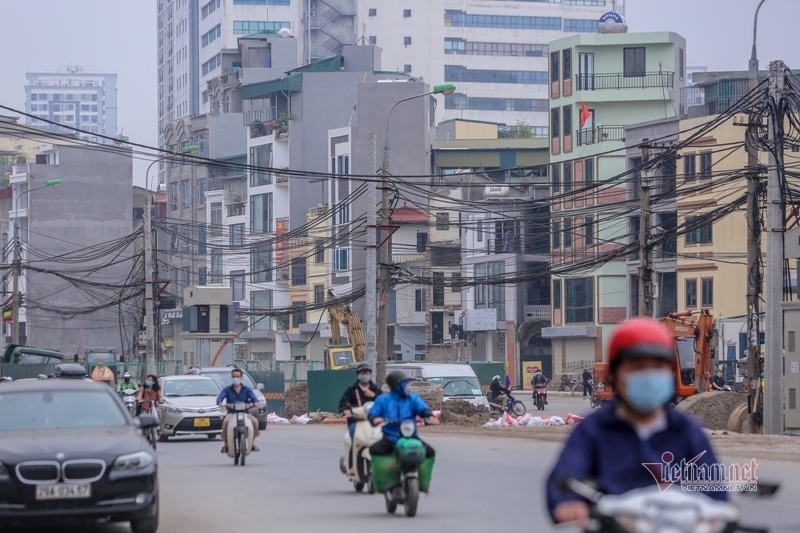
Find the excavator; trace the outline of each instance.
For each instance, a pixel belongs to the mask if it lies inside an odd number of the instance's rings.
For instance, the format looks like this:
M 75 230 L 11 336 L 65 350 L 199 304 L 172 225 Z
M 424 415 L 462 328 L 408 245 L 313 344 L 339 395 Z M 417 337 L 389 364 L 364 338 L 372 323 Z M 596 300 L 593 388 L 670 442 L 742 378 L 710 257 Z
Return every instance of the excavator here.
M 710 378 L 713 340 L 715 327 L 713 317 L 707 309 L 697 311 L 685 311 L 671 313 L 659 320 L 676 340 L 676 349 L 674 362 L 675 394 L 677 400 L 710 390 Z M 615 392 L 608 381 L 609 367 L 608 363 L 596 363 L 594 367 L 594 391 L 593 406 L 614 398 Z
M 339 306 L 331 304 L 327 308 L 330 317 L 331 343 L 324 348 L 324 364 L 326 370 L 335 370 L 348 369 L 354 363 L 364 361 L 365 351 L 365 340 L 360 317 L 352 309 L 349 305 Z M 343 343 L 341 338 L 340 325 L 344 326 L 347 332 L 349 343 Z M 336 296 L 329 289 L 329 298 Z

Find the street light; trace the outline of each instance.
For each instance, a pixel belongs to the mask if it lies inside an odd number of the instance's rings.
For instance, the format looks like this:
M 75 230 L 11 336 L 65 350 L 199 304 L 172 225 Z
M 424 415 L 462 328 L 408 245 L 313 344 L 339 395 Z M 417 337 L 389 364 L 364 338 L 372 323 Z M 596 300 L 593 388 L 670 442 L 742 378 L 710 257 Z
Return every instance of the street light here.
M 19 293 L 19 281 L 21 266 L 21 258 L 19 242 L 19 223 L 15 217 L 14 230 L 14 249 L 13 272 L 12 332 L 12 344 L 19 344 L 19 306 L 20 302 Z M 19 202 L 22 197 L 30 192 L 48 187 L 57 187 L 63 182 L 59 179 L 46 180 L 45 184 L 25 191 L 18 195 L 15 204 L 15 212 L 19 212 Z

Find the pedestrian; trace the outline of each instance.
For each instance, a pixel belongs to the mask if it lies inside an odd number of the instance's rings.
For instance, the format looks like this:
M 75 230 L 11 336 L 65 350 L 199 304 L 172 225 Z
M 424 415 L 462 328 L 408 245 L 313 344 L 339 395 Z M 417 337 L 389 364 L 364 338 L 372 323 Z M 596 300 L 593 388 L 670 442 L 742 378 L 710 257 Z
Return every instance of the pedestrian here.
M 507 389 L 510 389 L 511 385 L 511 381 L 510 377 L 507 372 L 505 375 L 505 385 Z
M 512 247 L 513 233 L 511 229 L 510 229 L 505 232 L 504 237 L 504 252 L 513 252 Z
M 711 391 L 723 391 L 725 386 L 725 381 L 723 377 L 723 372 L 721 369 L 717 369 L 715 375 L 711 381 Z
M 586 367 L 582 375 L 583 387 L 583 397 L 587 397 L 587 396 L 591 397 L 592 393 L 593 383 L 593 376 Z

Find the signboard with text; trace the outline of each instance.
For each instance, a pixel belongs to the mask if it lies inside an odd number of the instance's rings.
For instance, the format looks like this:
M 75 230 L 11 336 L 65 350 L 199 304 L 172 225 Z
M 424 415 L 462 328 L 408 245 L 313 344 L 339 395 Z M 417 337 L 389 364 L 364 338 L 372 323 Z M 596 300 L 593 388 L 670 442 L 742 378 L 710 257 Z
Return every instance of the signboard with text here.
M 285 254 L 286 244 L 285 239 L 279 237 L 276 241 L 276 261 L 277 265 L 282 265 L 285 260 Z M 286 220 L 280 219 L 276 221 L 276 234 L 280 236 L 286 232 Z

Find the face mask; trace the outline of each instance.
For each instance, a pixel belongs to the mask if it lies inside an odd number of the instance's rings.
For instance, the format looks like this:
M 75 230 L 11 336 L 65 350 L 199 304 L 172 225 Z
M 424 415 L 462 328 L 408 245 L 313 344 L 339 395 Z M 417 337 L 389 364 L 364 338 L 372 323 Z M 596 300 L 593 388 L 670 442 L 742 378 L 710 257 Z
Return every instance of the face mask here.
M 371 380 L 371 374 L 359 374 L 358 377 L 358 381 L 363 384 L 368 384 Z
M 153 384 L 152 380 L 146 380 L 145 382 L 145 386 L 147 387 L 151 387 Z
M 130 382 L 130 378 L 126 378 L 128 377 L 124 378 L 125 383 L 129 383 Z
M 407 397 L 410 391 L 410 388 L 407 381 L 405 381 L 398 384 L 395 389 L 399 394 L 402 398 L 403 398 Z
M 241 384 L 241 378 L 235 377 L 231 379 L 233 380 L 232 381 L 233 385 L 237 385 L 237 386 Z
M 625 376 L 626 390 L 625 399 L 635 410 L 641 413 L 650 413 L 667 403 L 674 394 L 674 384 L 672 371 L 666 370 L 654 369 L 650 370 L 643 370 L 630 373 Z

